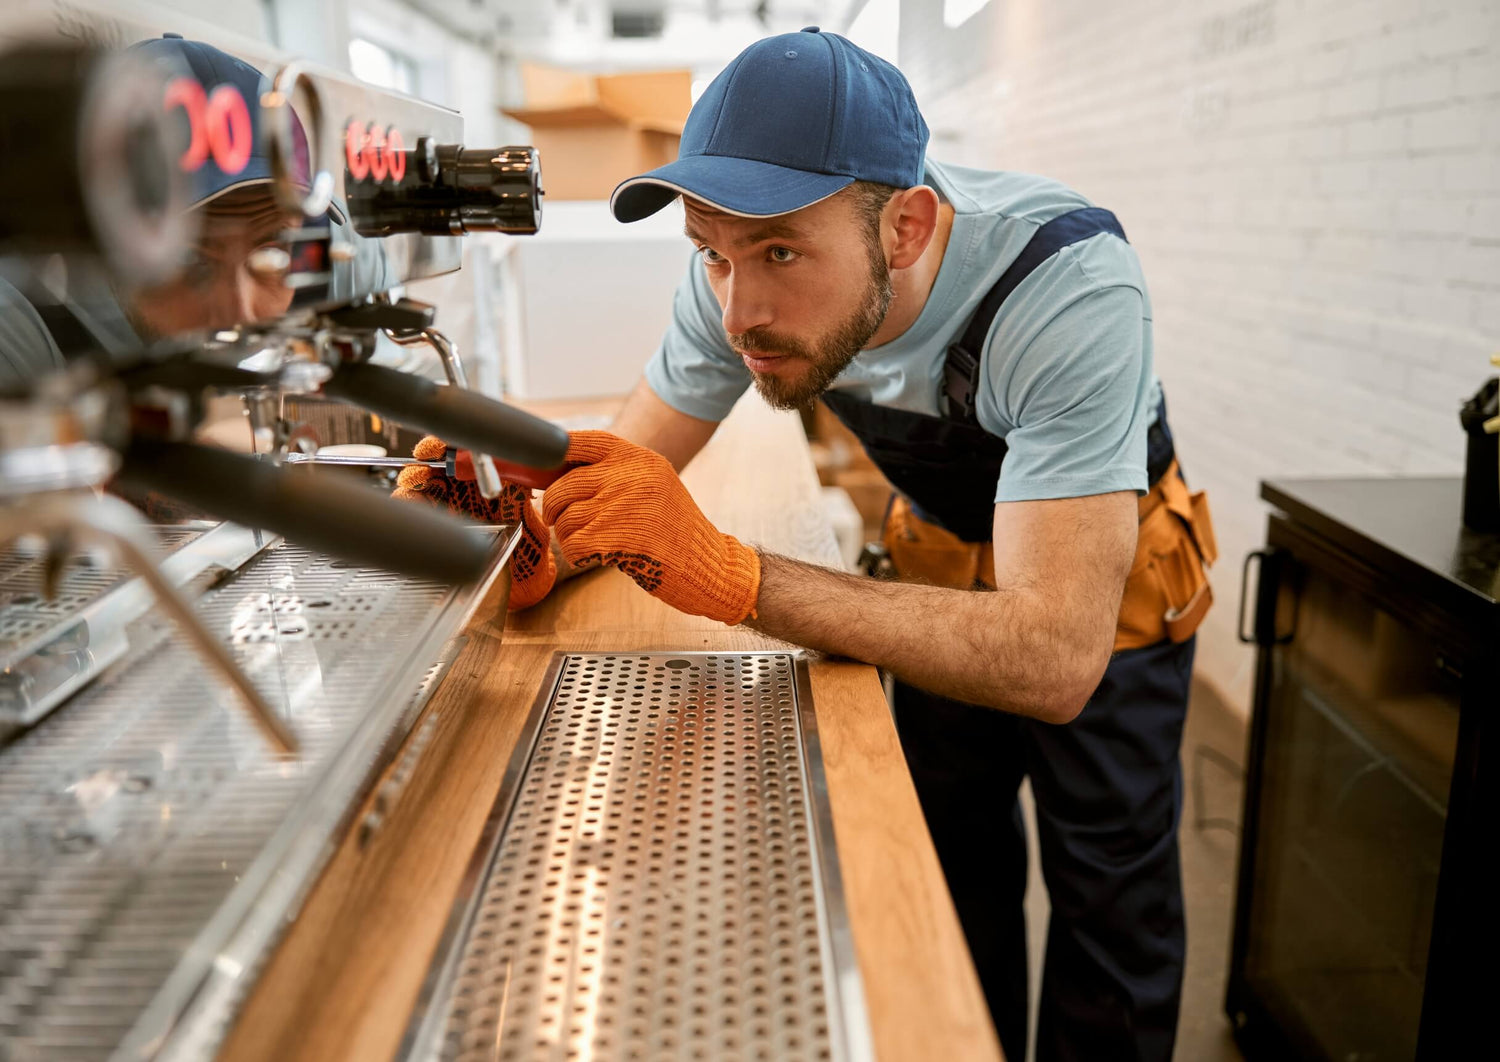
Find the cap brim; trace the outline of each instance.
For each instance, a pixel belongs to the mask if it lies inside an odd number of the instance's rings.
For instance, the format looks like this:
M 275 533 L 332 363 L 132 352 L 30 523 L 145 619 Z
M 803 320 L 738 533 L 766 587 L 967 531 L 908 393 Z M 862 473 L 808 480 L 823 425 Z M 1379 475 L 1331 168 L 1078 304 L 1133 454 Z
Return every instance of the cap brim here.
M 251 155 L 242 168 L 234 174 L 227 174 L 215 164 L 207 163 L 192 175 L 194 206 L 201 206 L 237 189 L 271 182 L 273 178 L 269 161 L 263 155 Z
M 193 204 L 192 209 L 202 208 L 230 192 L 253 186 L 270 186 L 273 182 L 273 178 L 266 176 L 239 180 L 224 186 L 204 196 Z M 343 225 L 347 223 L 347 215 L 336 201 L 331 201 L 324 214 L 336 224 Z M 299 186 L 305 191 L 307 186 Z
M 203 207 L 221 198 L 229 193 L 250 187 L 270 185 L 273 179 L 268 176 L 254 176 L 223 184 L 210 191 L 204 192 L 193 204 L 194 209 Z
M 755 160 L 724 156 L 696 155 L 683 158 L 621 183 L 614 191 L 609 202 L 614 216 L 621 222 L 637 221 L 654 214 L 680 195 L 700 200 L 723 212 L 746 217 L 769 217 L 797 211 L 832 195 L 855 182 L 852 176 L 807 172 Z

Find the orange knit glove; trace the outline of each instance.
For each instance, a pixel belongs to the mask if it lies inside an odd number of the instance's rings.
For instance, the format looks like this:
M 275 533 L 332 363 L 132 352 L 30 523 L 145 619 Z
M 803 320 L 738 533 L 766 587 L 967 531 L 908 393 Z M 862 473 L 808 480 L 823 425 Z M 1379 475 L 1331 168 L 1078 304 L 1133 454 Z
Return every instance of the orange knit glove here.
M 404 500 L 415 500 L 446 507 L 452 513 L 466 516 L 485 524 L 521 525 L 523 533 L 510 559 L 512 583 L 508 606 L 512 612 L 525 609 L 541 601 L 551 590 L 556 580 L 556 564 L 551 552 L 549 530 L 541 521 L 530 501 L 531 490 L 512 483 L 503 483 L 501 493 L 494 499 L 484 499 L 474 481 L 450 478 L 442 470 L 423 465 L 409 465 L 401 469 L 392 497 Z M 419 460 L 442 460 L 447 448 L 443 441 L 433 436 L 426 436 L 414 447 L 413 457 Z
M 702 515 L 666 457 L 602 431 L 572 432 L 566 463 L 580 466 L 566 473 L 544 492 L 542 516 L 556 530 L 563 554 L 571 564 L 598 562 L 621 569 L 649 593 L 680 611 L 703 616 L 733 625 L 753 616 L 760 585 L 760 565 L 757 553 L 731 536 L 720 532 Z

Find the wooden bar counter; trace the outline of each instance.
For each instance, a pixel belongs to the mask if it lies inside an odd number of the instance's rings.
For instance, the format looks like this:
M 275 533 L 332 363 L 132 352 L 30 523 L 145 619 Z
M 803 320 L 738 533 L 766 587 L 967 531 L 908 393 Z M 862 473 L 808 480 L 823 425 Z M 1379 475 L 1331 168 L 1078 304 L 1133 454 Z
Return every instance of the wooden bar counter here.
M 591 572 L 559 586 L 542 605 L 507 618 L 500 587 L 479 607 L 466 629 L 467 643 L 425 710 L 426 745 L 398 798 L 374 831 L 351 829 L 264 970 L 224 1045 L 222 1057 L 237 1060 L 390 1059 L 398 1047 L 463 875 L 548 662 L 555 651 L 754 650 L 786 646 L 754 632 L 678 613 L 656 601 L 617 571 Z M 863 663 L 814 658 L 811 679 L 846 900 L 877 1057 L 883 1061 L 1000 1059 L 999 1047 L 903 759 L 877 672 Z M 751 392 L 683 475 L 697 502 L 720 529 L 783 554 L 836 564 L 835 543 L 818 504 L 818 483 L 798 417 L 771 411 Z M 546 416 L 580 412 L 576 406 L 535 408 Z

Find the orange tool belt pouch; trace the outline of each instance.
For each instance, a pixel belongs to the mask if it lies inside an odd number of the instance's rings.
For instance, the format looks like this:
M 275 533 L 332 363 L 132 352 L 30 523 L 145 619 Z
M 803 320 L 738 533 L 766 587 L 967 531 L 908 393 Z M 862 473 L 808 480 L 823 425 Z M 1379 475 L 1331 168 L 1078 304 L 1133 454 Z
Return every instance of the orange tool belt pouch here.
M 918 517 L 904 496 L 897 494 L 892 499 L 883 527 L 882 541 L 895 572 L 901 580 L 965 590 L 993 589 L 993 555 L 989 543 L 968 543 L 945 529 Z M 986 556 L 991 560 L 987 570 L 981 567 Z
M 1217 546 L 1205 491 L 1190 492 L 1174 460 L 1162 477 L 1138 503 L 1140 516 L 1137 549 L 1124 591 L 1114 648 L 1118 650 L 1144 647 L 1165 640 L 1182 643 L 1195 633 L 1212 605 L 1212 592 L 1206 569 L 1217 559 Z
M 1213 601 L 1206 569 L 1217 559 L 1217 547 L 1205 492 L 1190 492 L 1174 460 L 1162 477 L 1139 502 L 1138 547 L 1125 586 L 1114 646 L 1115 651 L 1149 646 L 1165 640 L 1184 642 L 1196 632 Z M 994 589 L 993 544 L 967 542 L 948 531 L 916 516 L 906 498 L 896 495 L 886 517 L 882 539 L 892 565 L 901 579 L 958 589 Z

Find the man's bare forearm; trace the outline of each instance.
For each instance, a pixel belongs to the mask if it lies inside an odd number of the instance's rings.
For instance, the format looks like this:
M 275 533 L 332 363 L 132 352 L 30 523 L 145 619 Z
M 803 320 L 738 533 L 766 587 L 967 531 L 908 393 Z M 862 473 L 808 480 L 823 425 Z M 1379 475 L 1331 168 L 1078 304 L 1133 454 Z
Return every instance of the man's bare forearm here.
M 619 437 L 656 451 L 666 457 L 680 473 L 716 431 L 717 423 L 696 418 L 680 412 L 658 397 L 643 377 L 615 417 L 609 430 Z
M 992 592 L 974 592 L 874 580 L 762 552 L 757 616 L 747 626 L 800 645 L 885 667 L 903 681 L 944 696 L 1054 722 L 1072 719 L 1095 687 L 1109 656 L 1107 640 L 1101 645 L 1098 632 L 1065 617 L 1073 609 L 1030 588 L 1011 587 Z

